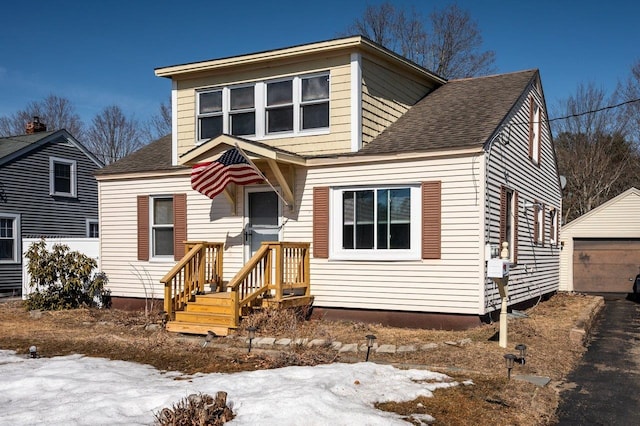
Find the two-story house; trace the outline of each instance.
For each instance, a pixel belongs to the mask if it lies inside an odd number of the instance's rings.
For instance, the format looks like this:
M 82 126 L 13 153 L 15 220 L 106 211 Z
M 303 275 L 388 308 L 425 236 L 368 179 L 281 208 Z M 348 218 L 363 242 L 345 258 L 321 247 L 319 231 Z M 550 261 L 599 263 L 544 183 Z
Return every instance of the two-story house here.
M 561 205 L 561 192 L 539 72 L 535 70 L 448 81 L 367 39 L 358 36 L 227 58 L 158 68 L 155 75 L 172 80 L 172 134 L 101 170 L 98 175 L 101 229 L 101 269 L 108 274 L 115 307 L 167 294 L 160 281 L 194 245 L 183 246 L 185 240 L 219 242 L 222 253 L 221 282 L 235 288 L 246 278 L 246 265 L 265 241 L 311 243 L 308 265 L 298 266 L 299 274 L 308 274 L 314 309 L 330 318 L 353 318 L 400 325 L 459 327 L 476 324 L 501 307 L 498 289 L 486 272 L 486 264 L 502 242 L 507 242 L 511 264 L 509 304 L 514 305 L 542 297 L 558 289 L 559 258 L 558 227 Z M 229 184 L 213 200 L 191 188 L 192 166 L 214 160 L 235 147 L 247 155 L 267 180 L 246 185 Z M 264 269 L 286 267 L 285 260 Z
M 19 296 L 22 290 L 22 238 L 39 238 L 98 237 L 98 206 L 97 183 L 93 175 L 103 164 L 66 130 L 47 132 L 45 124 L 35 117 L 33 121 L 27 124 L 25 135 L 0 138 L 0 295 Z

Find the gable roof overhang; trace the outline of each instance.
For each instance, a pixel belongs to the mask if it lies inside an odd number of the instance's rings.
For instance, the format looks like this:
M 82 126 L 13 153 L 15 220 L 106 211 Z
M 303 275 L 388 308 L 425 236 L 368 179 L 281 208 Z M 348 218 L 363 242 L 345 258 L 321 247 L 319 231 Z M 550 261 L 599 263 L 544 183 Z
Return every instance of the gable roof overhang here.
M 620 202 L 620 201 L 629 197 L 633 197 L 640 198 L 640 190 L 634 187 L 631 187 L 622 193 L 598 206 L 599 207 L 594 208 L 586 213 L 570 222 L 562 227 L 562 231 L 566 232 L 570 231 L 573 227 L 577 226 L 581 223 L 588 220 L 593 217 L 598 215 L 603 211 Z
M 315 55 L 324 57 L 343 52 L 361 52 L 384 61 L 390 61 L 399 64 L 410 72 L 429 78 L 437 84 L 444 84 L 447 80 L 365 37 L 360 35 L 341 38 L 289 47 L 230 57 L 195 62 L 156 68 L 155 76 L 175 79 L 190 78 L 200 73 L 221 72 L 229 72 L 238 67 L 257 67 L 269 63 L 278 62 L 295 61 Z
M 36 133 L 32 135 L 24 135 L 4 138 L 0 138 L 7 141 L 14 145 L 13 149 L 9 149 L 3 152 L 7 154 L 0 158 L 0 167 L 37 149 L 45 145 L 56 141 L 62 138 L 64 139 L 79 150 L 100 168 L 105 165 L 96 157 L 83 145 L 77 140 L 65 129 L 62 129 L 57 131 L 51 132 Z
M 207 141 L 187 152 L 180 157 L 181 165 L 192 166 L 200 162 L 213 160 L 229 149 L 237 147 L 246 155 L 250 161 L 263 161 L 267 164 L 281 189 L 285 200 L 289 206 L 293 206 L 295 202 L 294 190 L 295 174 L 295 166 L 306 166 L 306 159 L 296 154 L 258 142 L 224 134 Z M 285 175 L 279 164 L 291 165 L 289 177 Z M 235 198 L 231 192 L 225 189 L 224 194 L 234 206 Z

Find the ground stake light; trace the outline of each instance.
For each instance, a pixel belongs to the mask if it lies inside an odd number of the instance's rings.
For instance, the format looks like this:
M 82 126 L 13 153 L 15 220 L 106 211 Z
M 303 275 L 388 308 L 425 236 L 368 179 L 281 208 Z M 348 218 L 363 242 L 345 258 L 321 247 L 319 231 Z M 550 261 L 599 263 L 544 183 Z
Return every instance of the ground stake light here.
M 205 338 L 205 342 L 203 343 L 203 347 L 205 347 L 212 341 L 213 341 L 216 336 L 215 332 L 209 330 Z
M 34 345 L 29 348 L 30 357 L 32 358 L 36 358 L 38 357 L 37 352 L 37 347 Z
M 159 312 L 159 315 L 161 319 L 162 327 L 165 328 L 168 321 L 168 314 L 165 310 Z
M 506 364 L 507 372 L 507 376 L 510 381 L 511 372 L 512 368 L 513 368 L 516 357 L 514 354 L 505 354 L 504 356 Z
M 254 326 L 251 326 L 247 327 L 249 341 L 248 352 L 249 353 L 251 352 L 252 342 L 252 341 L 255 337 L 255 335 L 257 328 Z
M 376 339 L 376 336 L 374 335 L 368 335 L 366 336 L 365 336 L 367 340 L 367 348 L 366 361 L 368 361 L 371 349 L 373 346 Z
M 527 348 L 525 344 L 518 344 L 515 346 L 515 350 L 519 351 L 519 356 L 518 360 L 520 364 L 524 365 L 526 361 L 525 359 L 526 357 L 526 350 Z

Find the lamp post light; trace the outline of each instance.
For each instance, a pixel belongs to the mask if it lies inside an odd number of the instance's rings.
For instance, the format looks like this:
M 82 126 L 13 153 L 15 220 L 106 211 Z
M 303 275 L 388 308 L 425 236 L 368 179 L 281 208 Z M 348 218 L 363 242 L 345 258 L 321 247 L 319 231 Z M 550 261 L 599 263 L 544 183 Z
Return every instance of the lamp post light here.
M 248 327 L 247 327 L 249 342 L 248 349 L 248 353 L 252 352 L 251 351 L 252 344 L 252 340 L 255 338 L 255 334 L 257 329 L 255 326 L 250 326 Z
M 369 357 L 371 349 L 373 346 L 376 339 L 376 336 L 374 335 L 369 335 L 365 336 L 367 340 L 367 348 L 366 361 L 368 362 Z
M 526 361 L 526 350 L 527 348 L 525 344 L 518 344 L 515 346 L 515 350 L 519 351 L 519 356 L 518 360 L 521 365 L 524 365 Z
M 516 356 L 513 354 L 505 354 L 504 356 L 506 364 L 507 372 L 507 376 L 510 381 L 511 371 L 514 365 L 514 363 Z

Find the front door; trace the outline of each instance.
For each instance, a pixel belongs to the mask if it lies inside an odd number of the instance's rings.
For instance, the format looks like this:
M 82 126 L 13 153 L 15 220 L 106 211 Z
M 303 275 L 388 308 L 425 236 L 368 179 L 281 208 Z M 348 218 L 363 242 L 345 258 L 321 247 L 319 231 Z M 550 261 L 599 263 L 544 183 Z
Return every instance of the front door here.
M 267 241 L 279 241 L 280 227 L 280 204 L 278 195 L 270 188 L 248 188 L 245 192 L 245 216 L 246 220 L 245 233 L 245 260 L 250 259 L 253 254 L 260 248 L 262 242 Z

